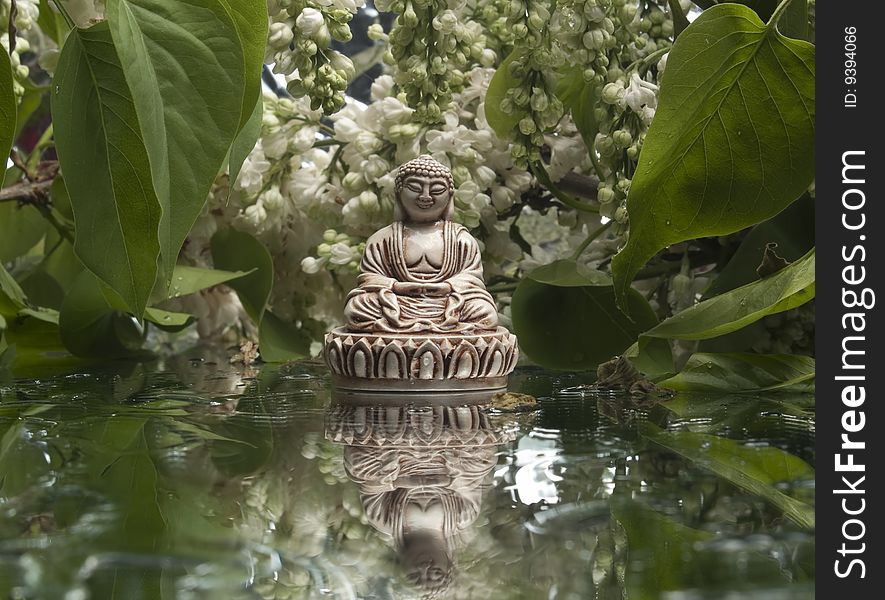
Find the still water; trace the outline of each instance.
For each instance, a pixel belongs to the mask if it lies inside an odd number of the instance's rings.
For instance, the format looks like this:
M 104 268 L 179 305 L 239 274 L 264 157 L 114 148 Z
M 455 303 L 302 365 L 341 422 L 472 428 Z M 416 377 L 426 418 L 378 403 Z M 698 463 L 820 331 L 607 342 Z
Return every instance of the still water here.
M 497 400 L 463 397 L 364 398 L 332 394 L 324 368 L 310 363 L 243 369 L 202 356 L 94 369 L 24 381 L 0 381 L 0 597 L 54 599 L 290 598 L 665 599 L 804 599 L 813 597 L 813 398 L 805 396 L 681 396 L 664 403 L 586 388 L 587 377 L 527 369 L 512 377 L 511 391 L 535 397 Z

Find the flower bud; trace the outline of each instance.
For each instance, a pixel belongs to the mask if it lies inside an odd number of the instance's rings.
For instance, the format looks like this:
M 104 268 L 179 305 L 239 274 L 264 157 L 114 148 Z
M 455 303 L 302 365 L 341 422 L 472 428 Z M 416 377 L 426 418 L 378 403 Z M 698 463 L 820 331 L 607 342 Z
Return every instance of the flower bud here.
M 269 26 L 268 37 L 268 45 L 276 48 L 287 49 L 294 37 L 294 33 L 287 23 L 283 22 L 277 22 L 272 24 Z
M 536 131 L 536 125 L 534 121 L 531 117 L 525 117 L 519 121 L 519 128 L 521 132 L 525 135 L 530 135 Z
M 295 23 L 296 27 L 301 35 L 307 37 L 314 37 L 321 29 L 325 27 L 325 21 L 323 15 L 319 10 L 309 7 L 305 7 L 296 19 Z

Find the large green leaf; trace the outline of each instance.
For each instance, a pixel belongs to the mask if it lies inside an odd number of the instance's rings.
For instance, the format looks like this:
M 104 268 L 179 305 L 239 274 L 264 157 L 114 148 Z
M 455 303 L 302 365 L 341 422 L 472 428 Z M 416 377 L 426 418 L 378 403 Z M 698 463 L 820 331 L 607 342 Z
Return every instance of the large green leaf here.
M 237 133 L 252 115 L 260 90 L 261 63 L 267 26 L 266 4 L 247 0 L 112 0 L 108 3 L 107 14 L 112 39 L 126 68 L 126 81 L 134 96 L 151 165 L 151 173 L 163 211 L 159 229 L 161 253 L 161 290 L 169 286 L 180 247 L 202 209 L 213 181 L 222 167 Z
M 778 255 L 791 262 L 799 259 L 814 247 L 814 223 L 815 215 L 813 198 L 806 195 L 773 218 L 757 225 L 748 233 L 726 265 L 704 292 L 704 296 L 708 298 L 758 280 L 757 269 L 760 265 L 767 245 L 771 243 L 777 244 L 776 251 Z
M 248 273 L 227 283 L 236 292 L 247 313 L 259 329 L 259 348 L 262 360 L 269 362 L 281 362 L 292 359 L 305 357 L 309 354 L 310 338 L 304 331 L 284 321 L 266 309 L 273 283 L 273 261 L 267 249 L 251 235 L 231 229 L 217 231 L 210 242 L 215 266 L 232 271 L 248 271 Z
M 815 294 L 815 254 L 813 249 L 799 260 L 766 278 L 719 295 L 699 303 L 667 319 L 644 333 L 642 337 L 670 338 L 696 340 L 712 338 L 735 331 L 768 315 L 792 309 L 812 299 Z
M 595 114 L 595 110 L 598 100 L 597 85 L 585 82 L 583 78 L 583 70 L 577 67 L 567 71 L 560 78 L 556 85 L 555 92 L 564 105 L 570 112 L 573 120 L 589 152 L 595 152 L 593 143 L 598 130 L 598 124 Z
M 611 281 L 606 274 L 589 269 L 570 260 L 561 260 L 532 271 L 521 281 L 514 294 L 511 307 L 514 329 L 519 338 L 521 350 L 536 363 L 549 368 L 570 370 L 591 369 L 627 349 L 643 331 L 655 325 L 656 319 L 646 300 L 636 290 L 631 290 L 628 299 L 635 320 L 631 321 L 616 308 Z
M 273 285 L 273 263 L 269 252 L 259 241 L 249 234 L 232 229 L 223 229 L 216 232 L 210 242 L 214 266 L 229 271 L 249 271 L 247 275 L 230 282 L 229 286 L 236 291 L 243 306 L 252 320 L 259 324 L 263 316 Z
M 0 261 L 8 261 L 24 254 L 43 238 L 46 232 L 48 223 L 33 206 L 18 206 L 16 202 L 2 202 L 0 206 Z
M 751 392 L 781 389 L 814 392 L 815 360 L 811 357 L 796 355 L 766 355 L 750 353 L 695 353 L 689 359 L 682 371 L 677 375 L 659 383 L 659 385 L 678 390 L 685 390 L 727 392 Z
M 231 146 L 229 162 L 229 182 L 230 190 L 232 190 L 237 180 L 241 168 L 246 159 L 256 144 L 260 136 L 263 116 L 263 100 L 260 95 L 253 111 L 252 115 L 242 128 Z
M 6 173 L 6 161 L 13 143 L 16 129 L 17 115 L 16 101 L 13 89 L 13 76 L 10 59 L 4 48 L 0 47 L 0 173 Z
M 249 275 L 253 271 L 227 271 L 216 269 L 211 269 L 181 265 L 175 265 L 172 281 L 168 294 L 169 298 L 173 298 L 183 296 Z
M 65 297 L 60 309 L 59 320 L 61 339 L 67 349 L 77 356 L 93 358 L 114 358 L 135 354 L 140 348 L 143 341 L 143 329 L 132 316 L 114 308 L 103 293 L 100 281 L 88 271 L 83 271 L 77 278 Z
M 662 78 L 657 115 L 647 135 L 628 197 L 630 232 L 627 244 L 613 260 L 612 267 L 619 304 L 623 306 L 633 277 L 649 258 L 667 245 L 698 237 L 729 234 L 774 216 L 802 194 L 814 177 L 814 47 L 809 43 L 786 38 L 777 31 L 774 21 L 764 25 L 750 8 L 735 4 L 722 4 L 704 11 L 679 37 L 669 55 L 668 66 Z
M 732 440 L 688 431 L 660 431 L 648 425 L 643 433 L 650 440 L 690 460 L 695 464 L 750 492 L 763 498 L 783 511 L 786 516 L 803 527 L 814 528 L 814 508 L 777 488 L 780 483 L 814 480 L 814 470 L 800 458 L 774 447 L 750 447 Z
M 89 269 L 116 290 L 133 313 L 140 316 L 143 312 L 157 276 L 157 261 L 160 250 L 157 232 L 160 221 L 161 207 L 152 180 L 151 167 L 141 134 L 143 122 L 136 113 L 135 98 L 126 83 L 123 66 L 113 44 L 107 23 L 100 23 L 88 29 L 75 29 L 68 37 L 62 51 L 54 82 L 56 92 L 51 99 L 57 151 L 72 204 L 76 229 L 75 251 Z
M 509 66 L 521 51 L 514 51 L 500 63 L 490 81 L 484 104 L 486 120 L 498 136 L 504 139 L 508 139 L 521 118 L 516 110 L 511 114 L 505 113 L 501 108 L 501 104 L 508 90 L 519 85 L 519 81 L 510 74 Z

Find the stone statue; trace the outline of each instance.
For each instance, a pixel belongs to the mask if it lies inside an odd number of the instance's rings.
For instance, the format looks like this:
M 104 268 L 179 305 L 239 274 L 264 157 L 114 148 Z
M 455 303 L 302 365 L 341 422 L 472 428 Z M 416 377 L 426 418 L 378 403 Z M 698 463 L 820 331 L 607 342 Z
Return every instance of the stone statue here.
M 416 381 L 425 381 L 425 389 L 502 388 L 518 357 L 515 337 L 499 325 L 495 304 L 483 282 L 479 245 L 466 228 L 451 221 L 454 210 L 454 188 L 451 171 L 429 156 L 423 155 L 400 166 L 395 179 L 395 222 L 369 237 L 360 267 L 358 286 L 348 294 L 344 312 L 347 325 L 327 334 L 325 355 L 339 386 L 354 389 L 393 389 L 398 381 L 410 390 Z

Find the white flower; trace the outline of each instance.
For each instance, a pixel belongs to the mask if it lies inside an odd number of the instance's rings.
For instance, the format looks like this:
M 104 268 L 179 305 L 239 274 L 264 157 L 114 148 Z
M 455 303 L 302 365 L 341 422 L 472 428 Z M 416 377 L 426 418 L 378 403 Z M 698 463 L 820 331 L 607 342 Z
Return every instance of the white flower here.
M 313 38 L 324 28 L 326 28 L 325 21 L 322 13 L 317 9 L 309 7 L 305 7 L 296 19 L 295 23 L 298 30 L 304 37 Z
M 243 163 L 236 182 L 236 188 L 243 190 L 250 196 L 258 193 L 263 184 L 263 176 L 270 168 L 270 163 L 266 158 L 263 150 L 261 140 L 256 146 Z
M 243 213 L 243 216 L 246 222 L 252 227 L 257 230 L 261 229 L 267 219 L 267 212 L 261 203 L 257 201 L 257 203 L 247 207 Z
M 639 77 L 638 73 L 632 73 L 629 84 L 623 99 L 623 103 L 630 107 L 634 112 L 638 113 L 643 106 L 656 107 L 657 101 L 656 93 L 658 89 L 656 85 L 645 81 Z
M 350 247 L 347 243 L 342 242 L 338 242 L 331 245 L 330 256 L 329 260 L 332 264 L 339 265 L 346 265 L 354 259 L 354 249 Z
M 302 271 L 308 274 L 315 274 L 322 270 L 329 259 L 325 257 L 321 258 L 309 257 L 302 258 L 301 265 Z
M 658 62 L 657 66 L 658 72 L 658 76 L 664 73 L 669 55 L 669 52 L 666 52 L 661 58 Z
M 394 79 L 389 75 L 381 75 L 371 84 L 371 99 L 378 101 L 391 95 L 395 84 Z

